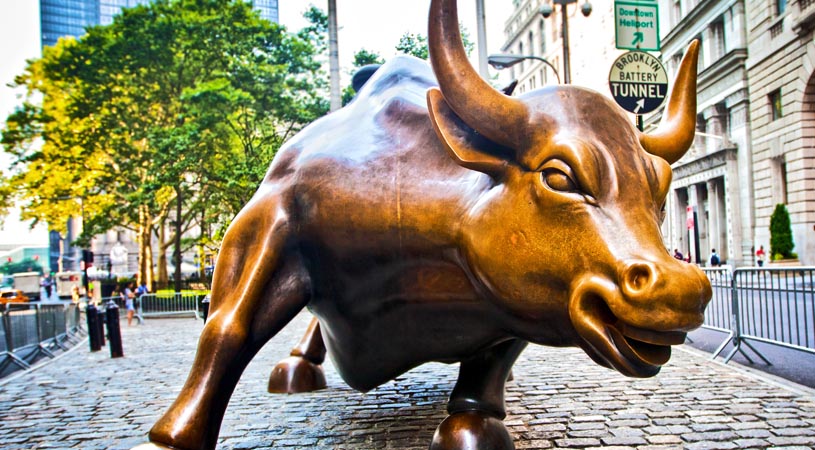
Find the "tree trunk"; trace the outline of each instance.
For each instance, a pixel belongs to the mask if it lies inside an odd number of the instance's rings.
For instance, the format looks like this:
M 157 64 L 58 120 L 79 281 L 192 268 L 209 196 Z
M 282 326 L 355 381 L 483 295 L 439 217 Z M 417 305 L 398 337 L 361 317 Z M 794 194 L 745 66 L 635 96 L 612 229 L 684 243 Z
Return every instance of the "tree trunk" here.
M 335 111 L 341 108 L 342 104 L 339 78 L 340 74 L 338 50 L 338 38 L 337 15 L 336 0 L 328 0 L 329 40 L 330 98 L 330 110 Z
M 147 211 L 147 207 L 143 206 L 139 208 L 139 220 L 137 240 L 139 248 L 138 259 L 138 266 L 137 283 L 144 282 L 151 291 L 153 290 L 153 275 L 152 252 L 152 219 Z
M 174 286 L 175 292 L 181 292 L 181 270 L 182 254 L 181 247 L 182 211 L 183 201 L 181 187 L 176 185 L 176 215 L 174 235 L 175 236 L 174 253 L 174 263 L 175 267 L 174 278 Z
M 166 247 L 164 244 L 166 241 L 166 223 L 167 219 L 165 215 L 160 222 L 158 230 L 159 234 L 158 255 L 157 259 L 158 269 L 158 284 L 161 288 L 165 288 L 168 286 L 169 282 L 167 266 L 167 256 Z

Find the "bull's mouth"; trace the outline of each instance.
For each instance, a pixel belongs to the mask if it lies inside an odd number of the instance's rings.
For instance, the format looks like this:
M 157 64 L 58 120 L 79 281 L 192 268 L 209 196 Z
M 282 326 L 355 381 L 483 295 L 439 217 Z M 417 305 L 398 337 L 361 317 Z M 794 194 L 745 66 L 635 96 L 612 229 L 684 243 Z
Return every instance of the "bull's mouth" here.
M 684 343 L 686 336 L 685 332 L 671 332 L 649 330 L 629 325 L 614 315 L 602 295 L 592 289 L 582 289 L 578 287 L 570 302 L 570 316 L 574 326 L 586 344 L 582 346 L 592 359 L 608 367 L 614 368 L 625 375 L 633 377 L 648 377 L 656 375 L 671 356 L 671 346 Z M 615 295 L 619 295 L 614 288 Z

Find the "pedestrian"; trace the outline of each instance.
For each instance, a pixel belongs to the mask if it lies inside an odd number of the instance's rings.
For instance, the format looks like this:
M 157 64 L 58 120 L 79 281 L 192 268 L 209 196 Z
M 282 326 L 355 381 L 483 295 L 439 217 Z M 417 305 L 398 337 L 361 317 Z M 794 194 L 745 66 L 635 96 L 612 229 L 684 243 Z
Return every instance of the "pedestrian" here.
M 674 252 L 673 257 L 678 260 L 684 260 L 684 256 L 678 249 L 674 249 Z
M 145 294 L 149 293 L 149 289 L 147 288 L 146 283 L 145 281 L 142 281 L 136 290 L 135 294 L 137 298 L 138 298 Z
M 44 277 L 41 283 L 41 284 L 45 291 L 46 296 L 45 296 L 47 300 L 51 300 L 52 294 L 53 282 L 50 274 Z
M 719 256 L 717 254 L 715 249 L 711 249 L 711 255 L 709 259 L 709 262 L 711 267 L 718 267 L 721 265 Z
M 766 253 L 763 246 L 762 244 L 756 252 L 756 259 L 758 267 L 763 267 L 765 256 L 766 258 Z
M 124 301 L 127 313 L 127 318 L 128 326 L 131 326 L 133 317 L 135 313 L 135 308 L 134 301 L 135 295 L 133 291 L 134 283 L 131 282 L 125 286 L 121 294 Z

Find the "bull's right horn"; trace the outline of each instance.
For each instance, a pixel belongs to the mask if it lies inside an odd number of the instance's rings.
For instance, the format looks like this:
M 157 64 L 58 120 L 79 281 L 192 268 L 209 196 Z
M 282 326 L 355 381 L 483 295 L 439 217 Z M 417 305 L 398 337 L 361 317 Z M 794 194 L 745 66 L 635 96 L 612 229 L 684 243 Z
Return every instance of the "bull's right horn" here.
M 495 89 L 482 79 L 469 62 L 461 38 L 458 21 L 456 0 L 432 0 L 430 8 L 428 39 L 429 54 L 432 66 L 438 80 L 442 94 L 450 107 L 465 123 L 494 142 L 516 149 L 520 148 L 523 141 L 527 112 L 525 106 L 518 100 L 505 95 Z
M 699 41 L 694 39 L 689 46 L 682 60 L 660 125 L 654 132 L 640 135 L 640 142 L 644 149 L 653 155 L 661 157 L 671 164 L 677 161 L 685 154 L 692 144 L 695 134 L 697 99 L 696 85 Z

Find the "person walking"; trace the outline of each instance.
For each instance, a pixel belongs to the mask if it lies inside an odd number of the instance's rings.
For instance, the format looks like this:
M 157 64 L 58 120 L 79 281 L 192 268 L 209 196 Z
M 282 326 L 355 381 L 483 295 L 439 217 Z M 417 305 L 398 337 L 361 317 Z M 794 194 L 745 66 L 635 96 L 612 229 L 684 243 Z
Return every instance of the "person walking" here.
M 763 267 L 765 256 L 766 258 L 766 253 L 763 246 L 762 244 L 756 252 L 756 260 L 758 267 Z
M 131 282 L 126 286 L 122 292 L 122 296 L 124 300 L 127 313 L 127 318 L 128 326 L 131 326 L 132 322 L 135 312 L 135 308 L 134 301 L 135 295 L 133 291 L 134 283 Z

